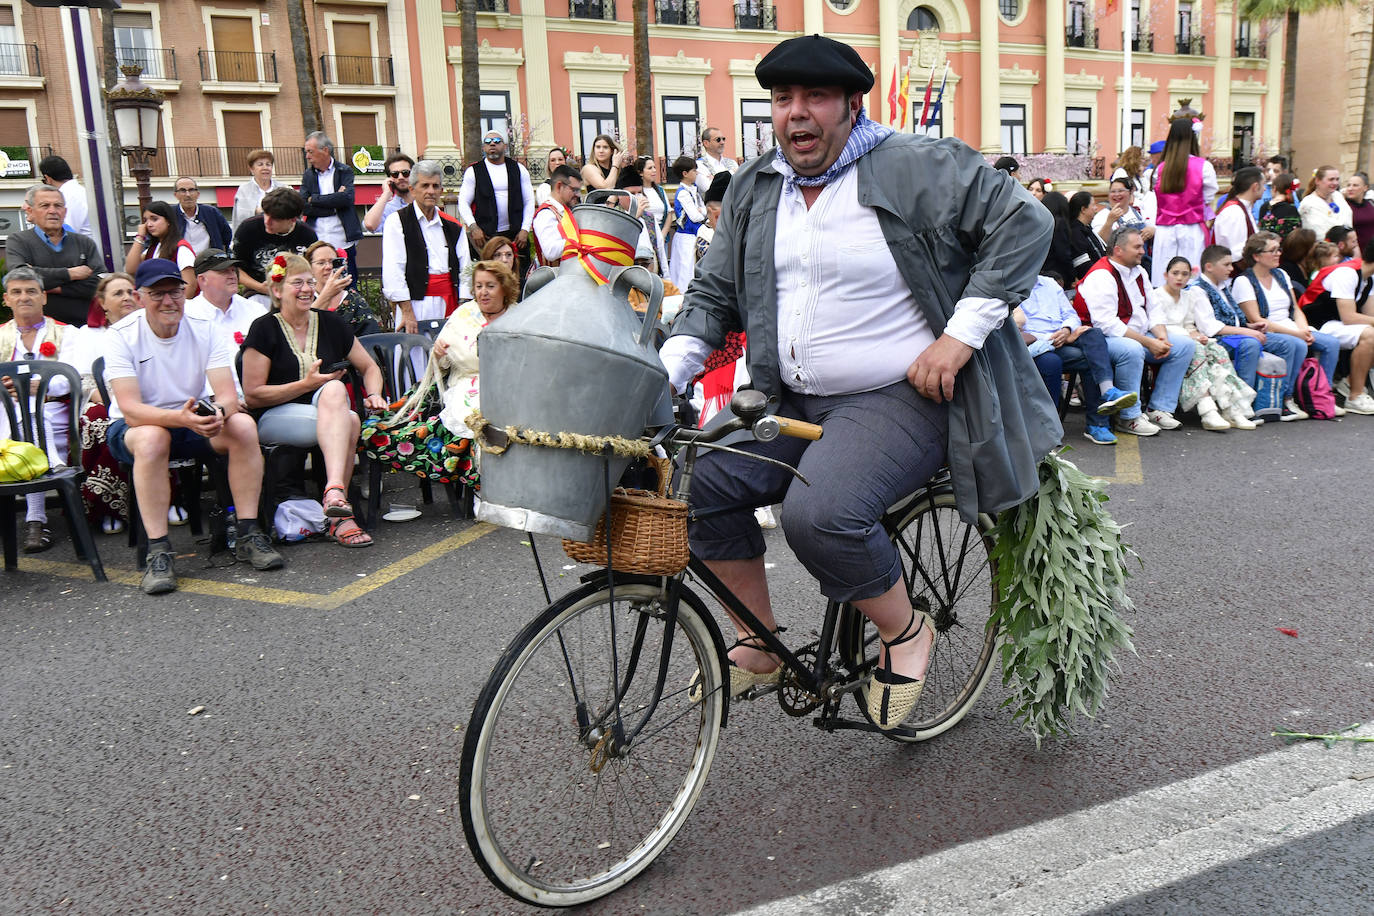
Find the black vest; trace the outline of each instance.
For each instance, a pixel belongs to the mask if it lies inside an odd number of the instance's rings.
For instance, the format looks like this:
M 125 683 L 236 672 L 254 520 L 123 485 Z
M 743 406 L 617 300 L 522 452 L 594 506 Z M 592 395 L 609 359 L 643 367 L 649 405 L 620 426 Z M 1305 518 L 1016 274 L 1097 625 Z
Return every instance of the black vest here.
M 404 274 L 411 301 L 425 299 L 430 271 L 428 253 L 414 204 L 410 204 L 398 211 L 398 217 L 402 229 L 406 260 Z M 459 222 L 441 211 L 439 215 L 449 260 L 448 270 L 453 282 L 456 295 L 461 275 L 461 269 L 456 246 L 462 234 L 462 228 Z
M 476 186 L 472 208 L 475 222 L 488 238 L 498 233 L 498 213 L 495 198 L 495 189 L 486 166 L 486 160 L 480 160 L 471 166 Z M 511 238 L 521 230 L 524 205 L 521 177 L 518 163 L 508 158 L 504 162 L 507 173 L 507 205 Z

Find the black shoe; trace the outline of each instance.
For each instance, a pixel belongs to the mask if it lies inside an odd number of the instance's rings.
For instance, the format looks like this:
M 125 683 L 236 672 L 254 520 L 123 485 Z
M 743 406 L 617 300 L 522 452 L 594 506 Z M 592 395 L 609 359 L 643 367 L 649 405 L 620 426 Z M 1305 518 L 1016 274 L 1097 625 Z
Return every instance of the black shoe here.
M 250 562 L 256 570 L 269 570 L 278 569 L 284 566 L 284 561 L 280 554 L 272 547 L 267 536 L 259 530 L 255 530 L 251 534 L 239 535 L 235 547 L 237 560 Z
M 142 591 L 148 595 L 164 594 L 176 590 L 177 582 L 173 566 L 173 553 L 169 550 L 149 551 L 146 562 L 147 563 L 141 584 Z

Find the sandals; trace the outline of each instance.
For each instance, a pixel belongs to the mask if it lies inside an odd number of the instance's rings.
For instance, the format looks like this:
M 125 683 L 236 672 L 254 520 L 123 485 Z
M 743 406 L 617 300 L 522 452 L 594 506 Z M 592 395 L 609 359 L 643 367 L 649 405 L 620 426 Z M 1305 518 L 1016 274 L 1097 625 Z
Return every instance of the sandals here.
M 24 553 L 29 554 L 39 553 L 49 549 L 54 545 L 51 531 L 43 521 L 27 521 L 26 526 L 26 533 L 22 548 Z
M 728 670 L 730 675 L 729 695 L 732 699 L 737 698 L 755 687 L 778 683 L 783 667 L 780 663 L 772 672 L 758 673 L 746 670 L 729 660 Z M 760 637 L 756 634 L 751 634 L 735 641 L 726 652 L 743 645 L 766 652 L 766 646 L 761 643 Z M 701 701 L 700 673 L 697 669 L 690 680 L 688 695 L 693 704 Z M 786 631 L 786 627 L 778 627 L 770 632 L 776 634 Z
M 346 490 L 340 485 L 330 485 L 325 488 L 323 495 L 324 513 L 327 518 L 336 519 L 345 519 L 352 518 L 354 514 L 353 509 L 347 500 Z M 340 495 L 337 501 L 331 503 L 329 494 L 336 490 Z
M 120 519 L 112 517 L 106 517 L 101 520 L 101 532 L 107 535 L 117 534 L 125 530 L 125 523 Z
M 372 546 L 373 540 L 371 536 L 359 526 L 353 517 L 347 518 L 334 518 L 327 520 L 329 536 L 342 546 L 350 548 L 362 548 Z
M 924 684 L 924 679 L 915 679 L 896 674 L 891 669 L 891 647 L 913 640 L 928 626 L 932 633 L 931 658 L 934 653 L 934 622 L 928 614 L 919 611 L 920 622 L 912 632 L 912 625 L 916 623 L 918 612 L 913 609 L 911 619 L 898 637 L 890 641 L 879 638 L 887 652 L 887 657 L 883 663 L 874 673 L 868 689 L 867 702 L 867 712 L 869 717 L 878 728 L 885 731 L 896 728 L 911 712 L 919 700 Z

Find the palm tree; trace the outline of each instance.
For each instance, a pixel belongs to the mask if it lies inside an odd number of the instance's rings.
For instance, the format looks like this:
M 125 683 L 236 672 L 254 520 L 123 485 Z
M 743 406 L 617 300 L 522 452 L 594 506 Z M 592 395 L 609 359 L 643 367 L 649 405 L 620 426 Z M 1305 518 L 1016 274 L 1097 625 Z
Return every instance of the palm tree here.
M 1284 79 L 1282 91 L 1280 147 L 1281 153 L 1292 162 L 1292 129 L 1296 89 L 1297 53 L 1297 43 L 1299 16 L 1311 14 L 1327 8 L 1345 5 L 1346 0 L 1240 0 L 1237 10 L 1239 16 L 1254 21 L 1270 20 L 1281 18 L 1285 20 Z
M 308 134 L 322 129 L 322 112 L 309 36 L 308 19 L 305 12 L 303 0 L 287 0 L 288 27 L 292 36 L 292 52 L 297 85 L 300 101 L 304 133 Z
M 463 113 L 461 137 L 463 152 L 469 156 L 481 158 L 480 101 L 479 53 L 477 35 L 476 0 L 460 0 L 461 24 L 461 108 Z
M 650 60 L 648 34 L 648 0 L 633 0 L 633 42 L 634 52 L 635 121 L 636 155 L 646 155 L 652 152 L 653 124 Z

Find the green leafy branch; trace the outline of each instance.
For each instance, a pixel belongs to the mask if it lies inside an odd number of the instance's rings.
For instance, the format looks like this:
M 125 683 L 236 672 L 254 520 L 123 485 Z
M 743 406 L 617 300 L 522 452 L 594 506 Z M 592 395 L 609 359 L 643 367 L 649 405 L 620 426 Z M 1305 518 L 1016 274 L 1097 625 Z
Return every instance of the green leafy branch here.
M 1118 672 L 1117 651 L 1135 652 L 1131 642 L 1132 631 L 1121 616 L 1134 607 L 1125 590 L 1129 559 L 1140 559 L 1121 539 L 1122 528 L 1106 512 L 1104 486 L 1057 453 L 1047 456 L 1039 466 L 1040 489 L 1029 500 L 998 515 L 993 552 L 1000 603 L 992 616 L 1003 631 L 1002 657 L 1003 683 L 1013 691 L 1003 705 L 1015 707 L 1013 714 L 1034 736 L 1038 747 L 1045 736 L 1069 734 L 1069 722 L 1076 713 L 1092 718 L 1106 699 L 1110 679 Z
M 1374 736 L 1352 735 L 1348 733 L 1360 728 L 1363 723 L 1356 723 L 1331 733 L 1321 734 L 1298 732 L 1280 728 L 1271 732 L 1271 736 L 1282 737 L 1285 744 L 1293 744 L 1300 741 L 1319 740 L 1328 748 L 1334 746 L 1337 742 L 1374 743 Z

